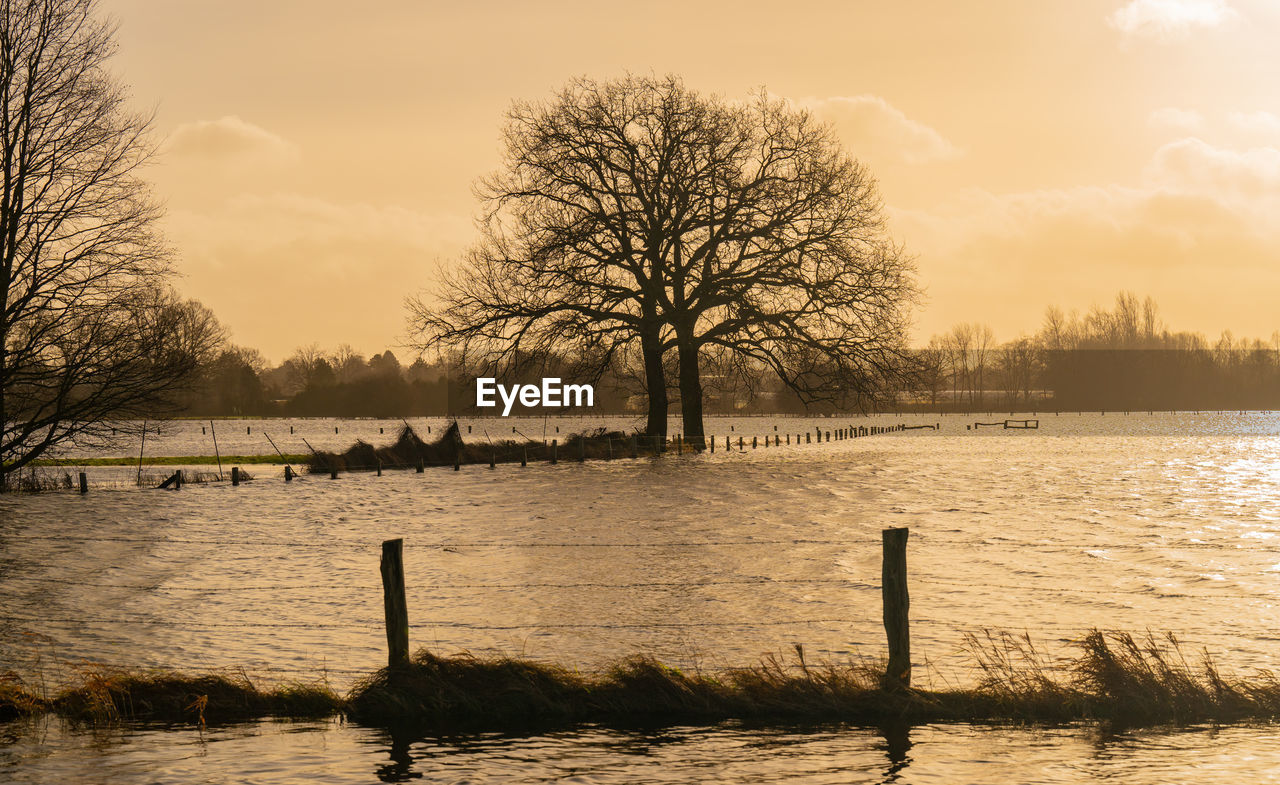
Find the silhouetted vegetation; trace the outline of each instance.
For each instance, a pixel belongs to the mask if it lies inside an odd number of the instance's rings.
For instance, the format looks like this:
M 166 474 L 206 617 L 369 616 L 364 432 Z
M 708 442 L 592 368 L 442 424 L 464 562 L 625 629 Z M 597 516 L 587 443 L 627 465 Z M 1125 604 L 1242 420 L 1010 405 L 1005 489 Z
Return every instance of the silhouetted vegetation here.
M 627 658 L 596 674 L 510 657 L 442 656 L 421 649 L 408 665 L 375 671 L 342 698 L 322 678 L 261 689 L 244 674 L 185 675 L 164 671 L 131 672 L 87 666 L 71 685 L 48 697 L 29 690 L 14 675 L 0 675 L 0 721 L 50 711 L 81 721 L 103 723 L 141 719 L 204 724 L 266 716 L 319 717 L 343 712 L 358 722 L 373 725 L 402 725 L 437 730 L 523 728 L 571 724 L 704 723 L 738 718 L 765 722 L 825 721 L 872 722 L 1007 721 L 1062 722 L 1093 720 L 1127 726 L 1280 719 L 1280 680 L 1267 670 L 1247 679 L 1225 676 L 1207 655 L 1189 663 L 1173 635 L 1136 637 L 1125 633 L 1093 630 L 1080 639 L 1076 656 L 1053 659 L 1026 637 L 997 632 L 968 636 L 967 647 L 981 674 L 974 686 L 939 690 L 883 688 L 884 662 L 862 661 L 810 663 L 798 644 L 791 659 L 771 654 L 753 666 L 708 672 L 683 672 L 644 655 Z
M 1112 311 L 1096 307 L 1084 316 L 1050 307 L 1039 333 L 997 345 L 989 326 L 963 323 L 941 336 L 935 336 L 918 355 L 920 368 L 913 388 L 900 398 L 901 408 L 947 409 L 957 411 L 985 409 L 1140 410 L 1280 409 L 1280 333 L 1267 340 L 1237 340 L 1227 332 L 1213 343 L 1200 334 L 1171 331 L 1161 321 L 1156 302 L 1121 292 Z
M 113 432 L 106 419 L 125 420 L 173 413 L 180 398 L 222 339 L 221 329 L 209 311 L 196 302 L 182 300 L 170 290 L 169 252 L 155 228 L 161 211 L 137 173 L 150 154 L 147 117 L 129 112 L 126 90 L 108 73 L 107 62 L 115 48 L 113 24 L 97 16 L 94 0 L 47 0 L 5 3 L 0 18 L 0 109 L 0 238 L 0 472 L 0 492 L 8 488 L 10 475 L 60 444 L 110 443 Z
M 908 363 L 904 353 L 906 312 L 916 293 L 911 260 L 885 235 L 876 183 L 867 168 L 843 152 L 831 128 L 763 92 L 738 103 L 688 89 L 678 77 L 627 77 L 610 81 L 574 80 L 547 103 L 516 103 L 507 115 L 504 169 L 481 182 L 484 211 L 480 240 L 430 300 L 410 303 L 423 347 L 455 352 L 464 369 L 485 376 L 504 376 L 530 356 L 572 357 L 579 378 L 594 381 L 610 368 L 631 367 L 642 381 L 649 434 L 665 436 L 672 353 L 686 440 L 697 448 L 703 444 L 703 375 L 709 367 L 776 379 L 802 401 L 857 406 L 878 399 Z

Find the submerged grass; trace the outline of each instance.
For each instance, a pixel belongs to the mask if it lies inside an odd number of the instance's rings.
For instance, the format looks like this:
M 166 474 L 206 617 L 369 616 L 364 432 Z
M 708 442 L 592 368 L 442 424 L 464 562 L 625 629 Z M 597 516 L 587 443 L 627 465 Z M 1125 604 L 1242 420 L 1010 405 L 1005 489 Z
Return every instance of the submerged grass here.
M 78 673 L 76 681 L 48 699 L 29 692 L 14 676 L 0 677 L 0 721 L 50 711 L 76 721 L 100 724 L 122 721 L 147 721 L 200 724 L 232 722 L 262 717 L 311 718 L 330 716 L 343 710 L 344 701 L 323 678 L 308 682 L 291 682 L 264 689 L 256 685 L 245 673 L 189 675 L 166 671 L 134 671 L 87 666 Z
M 625 433 L 601 428 L 591 432 L 567 435 L 555 445 L 537 440 L 490 439 L 486 436 L 465 441 L 456 420 L 433 441 L 425 441 L 408 425 L 403 426 L 394 442 L 379 448 L 360 439 L 342 453 L 318 451 L 305 460 L 312 473 L 358 470 L 369 471 L 382 467 L 388 469 L 405 469 L 419 466 L 452 466 L 456 464 L 498 464 L 551 461 L 553 455 L 562 462 L 630 457 L 631 437 Z M 636 437 L 636 456 L 653 455 L 666 447 L 650 437 Z
M 379 670 L 359 683 L 343 698 L 323 680 L 260 689 L 245 674 L 189 676 L 164 671 L 132 672 L 86 667 L 75 684 L 49 699 L 27 690 L 12 674 L 0 676 L 0 721 L 49 710 L 79 721 L 102 723 L 138 720 L 205 724 L 265 717 L 323 717 L 342 712 L 359 723 L 382 726 L 404 724 L 443 730 L 554 726 L 585 722 L 620 725 L 712 722 L 729 719 L 771 722 L 880 722 L 1011 721 L 1037 722 L 1102 721 L 1124 726 L 1263 720 L 1280 718 L 1280 680 L 1266 670 L 1244 680 L 1223 675 L 1206 653 L 1191 663 L 1173 635 L 1135 637 L 1126 633 L 1093 631 L 1078 640 L 1075 656 L 1055 659 L 1036 647 L 1029 637 L 994 631 L 968 637 L 966 648 L 974 658 L 979 677 L 973 687 L 938 690 L 885 688 L 882 684 L 883 663 L 856 661 L 810 664 L 798 645 L 793 657 L 767 656 L 754 666 L 707 673 L 680 671 L 645 655 L 623 659 L 601 673 L 586 673 L 554 665 L 507 657 L 443 656 L 421 649 L 408 665 Z

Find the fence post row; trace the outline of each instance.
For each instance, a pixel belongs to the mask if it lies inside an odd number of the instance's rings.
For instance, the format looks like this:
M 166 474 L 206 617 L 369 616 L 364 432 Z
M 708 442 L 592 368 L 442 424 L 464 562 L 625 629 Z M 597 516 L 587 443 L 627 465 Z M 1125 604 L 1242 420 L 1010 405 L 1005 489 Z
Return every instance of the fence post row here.
M 383 541 L 380 569 L 383 584 L 385 625 L 388 645 L 388 666 L 392 668 L 409 664 L 408 620 L 403 563 L 403 538 Z

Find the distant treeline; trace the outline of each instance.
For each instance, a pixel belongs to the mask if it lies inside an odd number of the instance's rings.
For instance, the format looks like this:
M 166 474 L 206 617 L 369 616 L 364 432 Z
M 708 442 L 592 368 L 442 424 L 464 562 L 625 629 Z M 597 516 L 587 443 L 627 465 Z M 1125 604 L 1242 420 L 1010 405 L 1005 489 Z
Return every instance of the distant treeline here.
M 901 399 L 906 408 L 959 411 L 988 409 L 1135 410 L 1280 409 L 1280 333 L 1267 340 L 1236 339 L 1228 332 L 1212 343 L 1201 334 L 1170 331 L 1161 322 L 1156 304 L 1150 297 L 1141 302 L 1132 293 L 1120 293 L 1113 311 L 1095 307 L 1085 315 L 1049 308 L 1039 333 L 997 345 L 989 326 L 971 323 L 960 324 L 944 335 L 936 336 L 918 354 L 920 365 L 916 387 Z
M 1169 331 L 1161 322 L 1155 302 L 1121 292 L 1112 311 L 1096 307 L 1084 315 L 1049 309 L 1038 333 L 998 344 L 989 326 L 962 323 L 916 352 L 913 382 L 880 404 L 885 410 L 976 411 L 987 409 L 1053 410 L 1136 410 L 1280 409 L 1280 334 L 1267 341 L 1234 339 L 1229 333 L 1212 342 L 1199 334 Z M 345 346 L 329 353 L 311 345 L 272 368 L 256 350 L 230 346 L 205 369 L 200 384 L 185 406 L 188 416 L 286 416 L 403 417 L 475 413 L 473 385 L 443 361 L 428 362 L 420 358 L 404 366 L 390 349 L 367 358 Z M 739 368 L 737 377 L 707 372 L 705 409 L 710 413 L 805 413 L 799 399 L 764 373 L 748 379 Z M 644 389 L 637 377 L 622 369 L 605 371 L 595 382 L 595 413 L 644 413 Z M 543 376 L 562 376 L 566 382 L 580 382 L 569 364 L 547 357 L 517 378 L 503 378 L 503 384 L 534 383 Z M 672 414 L 678 413 L 678 390 L 672 390 Z

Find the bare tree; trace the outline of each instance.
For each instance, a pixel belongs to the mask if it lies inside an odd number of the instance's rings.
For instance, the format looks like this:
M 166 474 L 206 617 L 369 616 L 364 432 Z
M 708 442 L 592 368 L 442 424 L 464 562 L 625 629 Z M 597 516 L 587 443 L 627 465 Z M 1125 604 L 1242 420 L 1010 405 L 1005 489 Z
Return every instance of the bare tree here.
M 639 356 L 649 403 L 648 431 L 666 434 L 667 354 L 675 348 L 685 437 L 692 446 L 702 443 L 702 364 L 708 359 L 739 364 L 744 379 L 768 369 L 805 400 L 863 400 L 877 392 L 902 358 L 904 307 L 915 293 L 910 262 L 884 236 L 875 184 L 865 169 L 841 153 L 829 128 L 762 95 L 747 103 L 729 103 L 688 90 L 678 78 L 627 78 L 606 82 L 578 79 L 547 104 L 517 104 L 507 116 L 505 170 L 481 183 L 482 238 L 457 272 L 446 275 L 438 303 L 415 299 L 409 304 L 424 347 L 449 348 L 468 362 L 508 365 L 523 357 L 570 356 L 595 374 L 622 358 Z
M 216 322 L 202 306 L 183 302 L 167 291 L 168 254 L 154 227 L 159 211 L 137 172 L 148 156 L 147 119 L 127 111 L 125 91 L 104 68 L 114 48 L 112 26 L 96 18 L 94 0 L 7 0 L 0 7 L 0 291 L 0 488 L 7 486 L 9 475 L 60 443 L 98 443 L 111 435 L 106 419 L 155 415 L 170 411 L 221 338 Z

